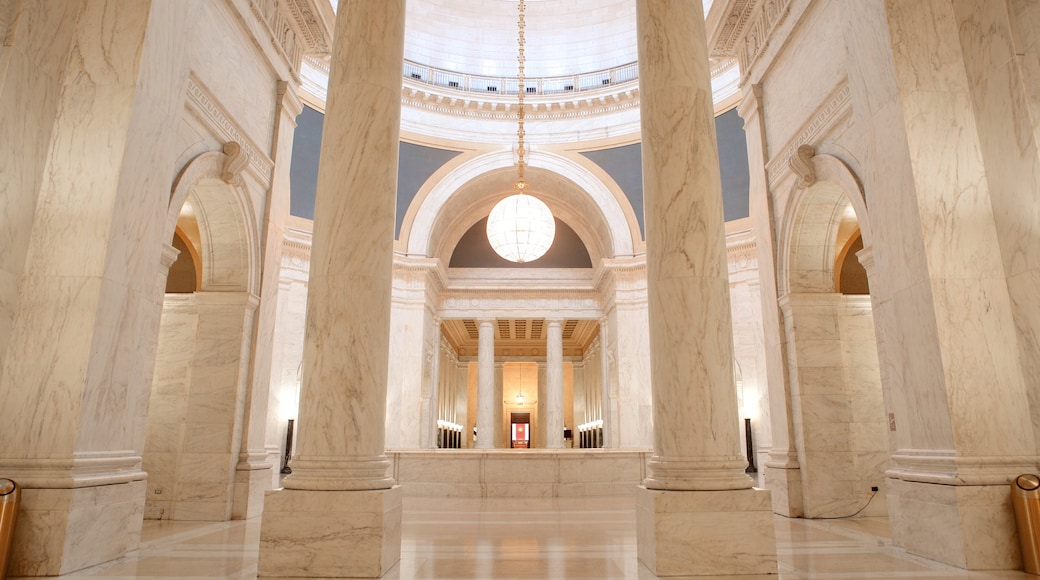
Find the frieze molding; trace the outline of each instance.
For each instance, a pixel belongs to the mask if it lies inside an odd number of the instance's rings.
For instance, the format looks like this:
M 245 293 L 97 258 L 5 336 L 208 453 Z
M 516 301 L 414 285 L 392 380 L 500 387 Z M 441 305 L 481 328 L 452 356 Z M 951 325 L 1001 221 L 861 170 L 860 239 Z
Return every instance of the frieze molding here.
M 738 46 L 737 55 L 742 75 L 746 79 L 755 63 L 768 46 L 773 32 L 780 23 L 785 19 L 789 12 L 791 0 L 765 0 L 757 3 L 758 9 L 750 18 L 743 35 L 743 42 Z
M 851 112 L 850 88 L 844 79 L 792 140 L 787 143 L 783 149 L 766 164 L 766 168 L 770 189 L 773 189 L 782 177 L 790 172 L 792 159 L 797 155 L 800 147 L 804 145 L 818 143 L 823 135 L 830 130 L 833 125 Z
M 190 112 L 194 113 L 197 118 L 217 133 L 221 141 L 238 143 L 242 151 L 249 161 L 248 166 L 265 185 L 269 185 L 272 177 L 273 167 L 273 161 L 243 133 L 231 119 L 230 115 L 219 105 L 217 100 L 201 82 L 193 76 L 188 78 L 187 94 L 188 98 L 186 103 Z
M 737 46 L 753 15 L 757 3 L 753 0 L 735 0 L 730 3 L 728 13 L 723 17 L 710 52 L 712 57 L 731 57 L 736 55 Z
M 328 54 L 331 41 L 331 33 L 314 10 L 314 5 L 307 0 L 250 0 L 250 9 L 253 14 L 266 28 L 271 40 L 271 46 L 286 59 L 294 81 L 300 82 L 300 68 L 305 54 Z
M 515 104 L 497 100 L 493 101 L 476 98 L 469 94 L 450 95 L 426 90 L 420 87 L 406 85 L 402 89 L 402 105 L 412 108 L 442 114 L 474 118 L 483 120 L 516 121 Z M 639 107 L 639 89 L 635 85 L 627 90 L 607 95 L 587 96 L 565 100 L 540 103 L 529 103 L 527 107 L 526 118 L 530 120 L 547 121 L 580 118 L 611 114 Z

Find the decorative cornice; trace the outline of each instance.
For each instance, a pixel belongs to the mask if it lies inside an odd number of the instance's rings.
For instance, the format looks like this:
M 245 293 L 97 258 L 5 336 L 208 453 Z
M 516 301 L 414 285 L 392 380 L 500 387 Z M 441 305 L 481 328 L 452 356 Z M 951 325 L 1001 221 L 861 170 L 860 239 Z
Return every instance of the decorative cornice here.
M 737 47 L 741 37 L 746 29 L 756 6 L 755 0 L 732 0 L 728 6 L 728 10 L 718 27 L 717 32 L 713 35 L 714 39 L 710 52 L 712 57 L 732 57 L 736 56 Z
M 757 3 L 758 11 L 751 16 L 751 22 L 746 26 L 743 36 L 743 42 L 738 48 L 737 56 L 742 74 L 747 78 L 756 61 L 769 45 L 771 35 L 778 25 L 785 19 L 789 12 L 791 0 L 765 0 Z
M 272 177 L 273 163 L 271 159 L 265 155 L 259 147 L 240 130 L 209 90 L 195 76 L 190 76 L 188 80 L 187 93 L 188 98 L 186 103 L 190 111 L 194 113 L 197 118 L 213 130 L 223 142 L 237 142 L 240 146 L 249 160 L 249 166 L 265 185 L 270 183 Z
M 789 141 L 783 149 L 766 164 L 766 168 L 770 189 L 772 190 L 781 177 L 791 171 L 791 159 L 795 156 L 802 145 L 819 143 L 821 136 L 825 133 L 839 120 L 851 111 L 850 88 L 844 79 L 834 90 L 825 102 L 802 128 L 794 138 Z
M 302 34 L 306 42 L 305 52 L 309 54 L 329 54 L 331 45 L 331 33 L 328 23 L 322 18 L 313 2 L 324 2 L 328 4 L 325 0 L 290 0 L 288 4 L 289 10 L 299 30 Z
M 402 88 L 402 105 L 435 113 L 494 121 L 515 121 L 515 104 L 498 98 L 481 98 L 477 95 L 468 93 L 453 95 L 406 82 Z M 576 94 L 566 99 L 540 102 L 530 102 L 527 107 L 526 118 L 530 120 L 549 121 L 580 118 L 611 114 L 639 107 L 639 88 L 634 84 L 625 90 L 607 94 L 589 95 Z

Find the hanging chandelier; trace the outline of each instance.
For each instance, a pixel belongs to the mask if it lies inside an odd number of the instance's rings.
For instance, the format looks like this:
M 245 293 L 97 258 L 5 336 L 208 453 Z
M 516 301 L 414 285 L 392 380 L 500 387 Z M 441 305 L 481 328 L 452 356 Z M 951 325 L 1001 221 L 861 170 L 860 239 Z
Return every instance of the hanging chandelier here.
M 555 220 L 548 206 L 540 200 L 526 192 L 528 185 L 524 180 L 525 158 L 524 128 L 525 112 L 525 0 L 518 0 L 518 130 L 518 177 L 513 186 L 516 193 L 498 202 L 489 214 L 487 226 L 487 237 L 494 251 L 507 260 L 517 263 L 530 262 L 543 256 L 552 244 L 555 234 Z

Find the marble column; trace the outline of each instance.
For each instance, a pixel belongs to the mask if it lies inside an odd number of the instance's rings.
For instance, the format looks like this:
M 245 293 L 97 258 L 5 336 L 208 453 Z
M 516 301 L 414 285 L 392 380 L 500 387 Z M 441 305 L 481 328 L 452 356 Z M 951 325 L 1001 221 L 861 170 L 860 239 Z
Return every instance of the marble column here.
M 598 416 L 603 422 L 602 432 L 603 436 L 602 447 L 616 447 L 612 409 L 611 386 L 611 372 L 610 357 L 608 351 L 609 345 L 608 334 L 609 326 L 607 317 L 602 317 L 600 321 L 600 381 L 598 398 L 600 402 Z
M 461 448 L 472 448 L 474 445 L 472 428 L 468 427 L 469 419 L 468 363 L 456 360 L 453 370 L 456 377 L 457 393 L 455 401 L 456 417 L 455 422 L 462 426 Z
M 755 241 L 762 309 L 762 320 L 772 443 L 768 459 L 763 466 L 765 485 L 771 492 L 774 513 L 790 517 L 803 516 L 802 477 L 796 451 L 791 390 L 787 367 L 786 332 L 778 304 L 778 287 L 776 275 L 776 241 L 775 222 L 765 165 L 768 159 L 767 137 L 763 116 L 761 84 L 748 84 L 744 88 L 738 111 L 743 119 L 749 158 L 749 209 Z
M 506 420 L 504 416 L 505 411 L 504 404 L 505 399 L 504 386 L 504 363 L 499 362 L 494 364 L 494 391 L 493 400 L 494 412 L 493 410 L 494 422 L 493 440 L 495 448 L 510 448 L 510 435 L 507 430 Z
M 721 191 L 702 3 L 683 0 L 637 0 L 644 189 L 647 241 L 647 281 L 654 425 L 654 453 L 648 464 L 648 475 L 637 493 L 638 559 L 658 576 L 691 575 L 768 574 L 778 572 L 769 491 L 753 489 L 740 448 L 736 394 L 733 383 L 731 319 Z
M 438 446 L 438 429 L 437 422 L 441 415 L 440 392 L 441 328 L 441 319 L 435 316 L 432 321 L 431 328 L 432 341 L 430 358 L 428 362 L 429 383 L 428 388 L 429 393 L 427 415 L 424 419 L 426 423 L 425 448 L 436 449 Z
M 480 319 L 478 323 L 478 338 L 477 419 L 476 423 L 477 435 L 476 449 L 490 449 L 495 447 L 495 435 L 494 426 L 495 422 L 494 379 L 495 364 L 494 359 L 494 319 Z
M 546 319 L 547 346 L 546 365 L 546 436 L 545 447 L 551 449 L 559 449 L 564 447 L 563 433 L 564 421 L 563 349 L 562 326 L 563 321 L 559 319 Z
M 299 430 L 292 474 L 284 480 L 285 489 L 268 494 L 260 531 L 259 576 L 330 577 L 380 577 L 400 559 L 401 494 L 388 472 L 390 462 L 384 452 L 394 229 L 405 13 L 404 0 L 340 0 L 336 23 L 316 201 L 307 310 Z
M 571 427 L 574 446 L 577 446 L 577 441 L 578 433 L 577 426 L 587 421 L 586 414 L 586 407 L 587 401 L 585 375 L 585 361 L 573 362 L 573 415 Z

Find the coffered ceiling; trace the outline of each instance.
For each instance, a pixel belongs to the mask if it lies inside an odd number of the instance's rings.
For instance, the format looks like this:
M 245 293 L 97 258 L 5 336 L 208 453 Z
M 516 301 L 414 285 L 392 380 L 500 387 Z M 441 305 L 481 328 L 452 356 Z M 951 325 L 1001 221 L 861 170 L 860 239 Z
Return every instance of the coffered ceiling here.
M 495 355 L 500 357 L 505 356 L 521 356 L 542 357 L 546 356 L 546 323 L 544 319 L 500 319 L 495 321 Z M 449 319 L 442 322 L 442 333 L 460 356 L 478 356 L 479 325 L 475 319 Z M 581 356 L 599 332 L 599 324 L 597 320 L 568 319 L 563 321 L 563 348 L 565 356 Z

